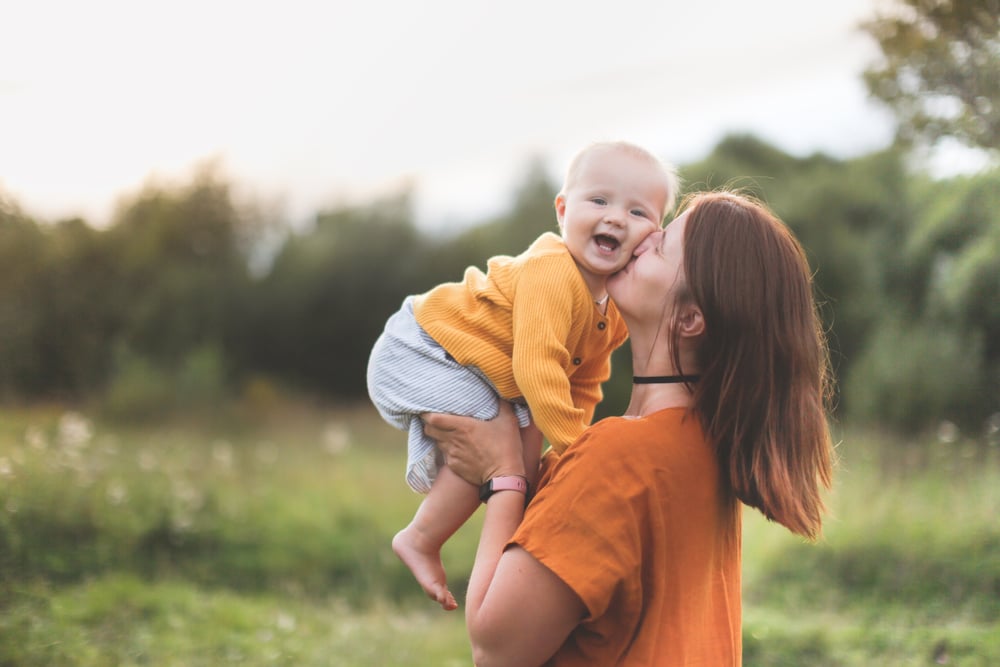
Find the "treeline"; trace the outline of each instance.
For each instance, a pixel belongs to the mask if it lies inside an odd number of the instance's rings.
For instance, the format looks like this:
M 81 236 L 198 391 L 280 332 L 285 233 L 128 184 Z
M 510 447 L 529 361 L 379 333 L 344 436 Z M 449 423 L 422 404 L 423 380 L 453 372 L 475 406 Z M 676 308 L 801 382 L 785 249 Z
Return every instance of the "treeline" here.
M 122 202 L 109 226 L 96 228 L 77 218 L 53 223 L 34 220 L 9 199 L 0 198 L 0 397 L 8 401 L 89 400 L 120 416 L 138 417 L 168 408 L 200 407 L 222 398 L 287 386 L 334 398 L 364 399 L 367 355 L 385 320 L 406 295 L 458 277 L 469 264 L 483 265 L 490 254 L 517 253 L 544 230 L 556 230 L 552 201 L 558 186 L 539 165 L 531 165 L 506 214 L 451 235 L 433 235 L 416 227 L 408 193 L 358 206 L 320 212 L 310 228 L 293 230 L 259 206 L 236 200 L 231 183 L 210 169 L 197 173 L 186 187 L 148 187 Z M 845 161 L 819 154 L 798 159 L 750 136 L 723 139 L 705 160 L 681 167 L 686 191 L 736 185 L 766 200 L 797 234 L 811 257 L 838 378 L 839 414 L 913 432 L 946 421 L 980 430 L 1000 413 L 1000 170 L 941 181 L 907 170 L 903 156 L 891 150 Z M 627 356 L 619 353 L 604 412 L 617 410 L 628 390 Z

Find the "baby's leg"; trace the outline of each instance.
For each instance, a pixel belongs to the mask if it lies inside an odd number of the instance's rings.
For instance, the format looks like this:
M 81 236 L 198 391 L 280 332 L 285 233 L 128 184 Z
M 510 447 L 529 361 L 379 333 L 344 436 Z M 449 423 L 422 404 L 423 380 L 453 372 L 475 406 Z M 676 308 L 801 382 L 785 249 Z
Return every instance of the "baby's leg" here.
M 442 466 L 429 492 L 420 505 L 411 523 L 394 537 L 392 544 L 393 550 L 411 571 L 428 596 L 438 602 L 445 611 L 457 609 L 457 602 L 447 587 L 446 578 L 440 555 L 441 547 L 475 511 L 479 504 L 478 489 L 463 480 L 446 466 Z
M 539 476 L 540 457 L 543 444 L 543 435 L 533 422 L 527 426 L 520 429 L 520 433 L 522 444 L 523 457 L 526 475 L 529 486 L 529 492 L 533 493 Z

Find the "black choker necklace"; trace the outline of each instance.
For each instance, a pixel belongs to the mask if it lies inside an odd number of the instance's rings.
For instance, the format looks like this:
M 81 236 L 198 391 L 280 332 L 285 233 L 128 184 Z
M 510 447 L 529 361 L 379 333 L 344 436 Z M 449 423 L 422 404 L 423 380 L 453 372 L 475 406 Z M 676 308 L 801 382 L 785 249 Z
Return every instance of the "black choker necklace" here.
M 664 384 L 683 383 L 687 384 L 696 382 L 700 379 L 701 375 L 670 375 L 666 376 L 633 376 L 633 383 L 638 384 Z

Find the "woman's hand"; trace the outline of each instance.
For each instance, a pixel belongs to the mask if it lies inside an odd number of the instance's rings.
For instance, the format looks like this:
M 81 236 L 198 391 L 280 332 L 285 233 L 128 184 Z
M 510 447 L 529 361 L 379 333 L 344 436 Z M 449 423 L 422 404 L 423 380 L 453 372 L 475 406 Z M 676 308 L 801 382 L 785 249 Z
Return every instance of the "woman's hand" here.
M 507 402 L 501 400 L 499 415 L 492 420 L 484 421 L 473 418 L 439 413 L 421 414 L 425 434 L 437 441 L 445 457 L 446 464 L 457 474 L 468 482 L 477 486 L 494 477 L 505 475 L 525 475 L 520 434 L 515 415 Z

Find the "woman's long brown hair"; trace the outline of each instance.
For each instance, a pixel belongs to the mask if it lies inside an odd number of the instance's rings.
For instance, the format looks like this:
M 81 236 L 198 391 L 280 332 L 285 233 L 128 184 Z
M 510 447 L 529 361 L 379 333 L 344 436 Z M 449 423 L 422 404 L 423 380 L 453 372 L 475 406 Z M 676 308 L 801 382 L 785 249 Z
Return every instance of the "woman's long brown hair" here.
M 803 249 L 787 227 L 760 202 L 728 191 L 696 194 L 685 207 L 689 213 L 684 237 L 684 264 L 687 292 L 703 313 L 706 329 L 696 353 L 702 379 L 694 387 L 694 405 L 736 497 L 797 534 L 814 539 L 820 534 L 824 509 L 822 491 L 831 485 L 833 449 L 826 415 L 831 391 L 828 349 L 813 294 L 811 275 Z

